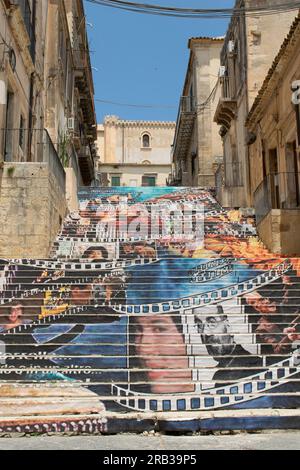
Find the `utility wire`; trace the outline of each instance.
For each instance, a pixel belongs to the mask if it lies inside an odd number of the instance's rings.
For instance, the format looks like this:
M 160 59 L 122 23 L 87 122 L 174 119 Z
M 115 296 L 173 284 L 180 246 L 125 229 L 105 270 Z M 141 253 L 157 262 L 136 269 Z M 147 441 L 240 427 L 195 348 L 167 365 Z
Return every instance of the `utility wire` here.
M 300 8 L 300 1 L 296 1 L 296 0 L 278 4 L 265 6 L 261 6 L 242 8 L 227 8 L 205 9 L 182 8 L 149 4 L 125 1 L 126 0 L 86 0 L 87 2 L 102 6 L 138 13 L 163 16 L 191 18 L 204 18 L 208 19 L 217 18 L 228 18 L 232 16 L 240 16 L 244 15 L 253 16 L 269 15 L 281 12 L 296 10 Z
M 112 101 L 105 100 L 96 98 L 95 101 L 97 102 L 114 105 L 128 107 L 142 108 L 157 109 L 177 109 L 178 107 L 179 106 L 169 105 L 160 105 L 156 104 L 150 105 L 127 103 L 123 103 Z M 196 104 L 196 108 L 202 110 L 210 103 L 213 98 L 218 86 L 219 82 L 219 80 L 217 80 L 210 94 L 203 103 Z
M 172 109 L 177 108 L 176 106 L 166 105 L 147 105 L 127 103 L 123 103 L 105 100 L 99 99 L 95 99 L 96 103 L 97 102 L 114 105 L 127 107 L 144 108 L 149 108 L 154 109 L 152 108 L 167 109 Z

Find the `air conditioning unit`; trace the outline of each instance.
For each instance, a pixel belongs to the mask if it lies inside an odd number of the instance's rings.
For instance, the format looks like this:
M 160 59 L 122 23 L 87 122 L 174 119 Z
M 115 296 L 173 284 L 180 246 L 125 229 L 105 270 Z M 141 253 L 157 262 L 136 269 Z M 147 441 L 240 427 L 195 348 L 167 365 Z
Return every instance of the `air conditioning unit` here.
M 235 44 L 233 40 L 230 40 L 228 43 L 228 53 L 232 54 L 233 53 L 235 52 Z
M 73 131 L 75 130 L 75 118 L 73 117 L 69 118 L 68 117 L 67 124 L 68 130 Z
M 226 73 L 226 67 L 224 66 L 220 66 L 219 71 L 219 76 L 220 78 L 225 77 Z

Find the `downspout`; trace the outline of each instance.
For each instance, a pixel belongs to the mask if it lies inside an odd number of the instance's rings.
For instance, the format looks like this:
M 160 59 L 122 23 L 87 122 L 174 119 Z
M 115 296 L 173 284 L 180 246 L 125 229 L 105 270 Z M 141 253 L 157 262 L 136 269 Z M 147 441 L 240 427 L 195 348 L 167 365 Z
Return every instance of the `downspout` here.
M 27 161 L 31 161 L 31 154 L 33 123 L 33 119 L 34 85 L 35 72 L 32 72 L 30 79 L 30 86 L 29 107 L 28 130 L 28 138 L 27 157 Z M 32 33 L 31 41 L 34 41 L 34 43 L 31 42 L 31 48 L 32 59 L 35 64 L 35 58 L 36 36 L 36 5 L 37 0 L 33 0 L 32 24 Z

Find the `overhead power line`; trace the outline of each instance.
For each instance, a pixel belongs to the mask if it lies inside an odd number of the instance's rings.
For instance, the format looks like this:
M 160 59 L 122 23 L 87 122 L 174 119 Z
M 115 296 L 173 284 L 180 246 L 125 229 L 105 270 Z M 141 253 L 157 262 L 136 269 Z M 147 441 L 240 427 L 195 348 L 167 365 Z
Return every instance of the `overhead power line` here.
M 95 102 L 97 102 L 114 105 L 128 107 L 142 108 L 157 109 L 178 109 L 178 106 L 170 105 L 148 104 L 143 104 L 123 103 L 95 98 Z M 219 82 L 218 79 L 212 90 L 209 96 L 208 96 L 204 102 L 197 104 L 196 105 L 197 108 L 202 109 L 209 104 L 211 100 L 212 100 L 215 93 Z
M 172 109 L 177 108 L 176 106 L 166 105 L 158 105 L 152 104 L 154 105 L 141 104 L 123 103 L 112 101 L 105 100 L 99 99 L 95 99 L 96 103 L 97 102 L 114 105 L 127 107 L 142 108 L 161 109 Z
M 123 0 L 85 0 L 90 3 L 98 5 L 137 13 L 171 17 L 194 18 L 204 18 L 209 19 L 224 18 L 228 18 L 232 16 L 240 16 L 245 14 L 251 16 L 271 15 L 277 13 L 300 9 L 300 1 L 295 1 L 297 0 L 266 6 L 259 6 L 243 8 L 226 8 L 204 9 L 184 8 L 156 5 L 143 3 L 131 2 Z

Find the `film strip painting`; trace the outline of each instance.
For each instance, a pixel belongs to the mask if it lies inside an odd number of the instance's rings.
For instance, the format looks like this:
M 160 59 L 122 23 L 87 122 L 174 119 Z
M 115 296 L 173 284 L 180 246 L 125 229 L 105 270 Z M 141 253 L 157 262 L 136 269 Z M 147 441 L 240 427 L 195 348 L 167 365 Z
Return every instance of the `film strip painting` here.
M 286 259 L 269 252 L 257 237 L 254 218 L 246 212 L 221 209 L 210 190 L 191 188 L 93 188 L 79 191 L 80 210 L 68 215 L 53 246 L 51 259 L 41 260 L 17 259 L 0 261 L 0 341 L 4 348 L 0 355 L 0 382 L 13 391 L 15 386 L 28 385 L 28 398 L 40 387 L 55 386 L 78 387 L 78 392 L 98 402 L 98 410 L 150 412 L 208 411 L 222 409 L 280 407 L 293 408 L 300 406 L 300 261 L 296 258 Z M 101 224 L 109 212 L 124 210 L 124 200 L 128 205 L 128 212 L 135 223 L 135 209 L 156 210 L 163 203 L 169 213 L 177 205 L 202 204 L 200 212 L 204 227 L 202 241 L 175 233 L 173 225 L 181 219 L 183 226 L 190 218 L 192 230 L 196 220 L 195 211 L 175 217 L 170 225 L 173 231 L 168 234 L 126 236 L 126 231 L 102 228 Z M 35 430 L 58 429 L 104 429 L 105 422 L 89 419 L 84 412 L 84 398 L 78 409 L 83 418 L 25 421 L 19 429 Z M 3 426 L 0 418 L 0 429 L 7 429 L 10 425 Z
M 262 286 L 271 283 L 277 279 L 290 269 L 290 265 L 289 261 L 284 261 L 282 264 L 268 272 L 261 274 L 254 278 L 242 283 L 236 284 L 227 288 L 222 288 L 202 294 L 176 300 L 154 304 L 130 305 L 112 305 L 115 311 L 122 313 L 133 314 L 159 314 L 181 310 L 183 311 L 194 307 L 223 301 L 231 298 L 235 298 L 256 289 L 258 285 Z
M 149 396 L 120 387 L 116 385 L 112 385 L 112 394 L 116 396 L 119 404 L 131 410 L 148 412 L 153 411 L 164 412 L 171 411 L 175 412 L 182 411 L 209 411 L 222 408 L 233 407 L 238 403 L 243 403 L 255 399 L 259 395 L 264 395 L 269 391 L 279 386 L 299 373 L 300 357 L 300 348 L 289 359 L 276 364 L 276 370 L 270 370 L 258 375 L 249 376 L 247 381 L 240 381 L 232 386 L 222 387 L 213 390 L 209 393 L 205 393 L 189 395 L 189 394 L 172 396 L 157 397 Z

